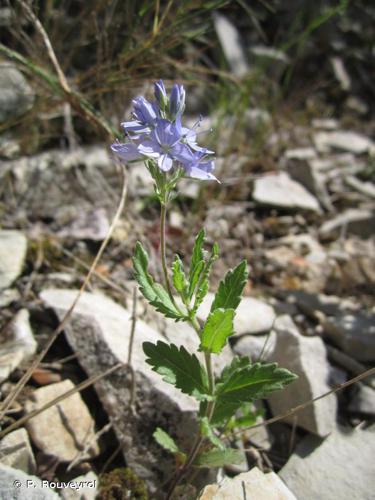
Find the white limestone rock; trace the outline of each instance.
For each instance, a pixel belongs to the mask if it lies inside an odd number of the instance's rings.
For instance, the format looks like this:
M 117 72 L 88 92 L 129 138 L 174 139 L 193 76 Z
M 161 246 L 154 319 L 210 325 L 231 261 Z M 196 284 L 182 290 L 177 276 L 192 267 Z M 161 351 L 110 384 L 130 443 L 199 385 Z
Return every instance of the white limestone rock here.
M 288 209 L 300 209 L 320 212 L 320 207 L 316 198 L 300 184 L 292 179 L 285 172 L 280 173 L 265 175 L 255 180 L 253 194 L 253 199 L 260 204 L 265 204 Z
M 276 332 L 276 345 L 270 360 L 278 363 L 282 367 L 288 369 L 300 377 L 281 391 L 269 395 L 268 400 L 274 415 L 279 415 L 304 402 L 314 398 L 330 390 L 328 383 L 330 372 L 329 366 L 326 356 L 326 350 L 322 339 L 318 337 L 305 337 L 300 334 L 292 319 L 285 315 L 277 318 L 274 328 Z M 297 417 L 297 425 L 319 436 L 326 436 L 336 428 L 336 413 L 337 403 L 335 395 L 330 395 L 314 404 L 307 407 L 296 414 L 284 419 L 291 424 Z
M 23 267 L 27 249 L 27 240 L 25 236 L 22 232 L 15 230 L 0 230 L 0 290 L 4 288 L 8 288 L 21 272 Z
M 265 474 L 255 467 L 248 472 L 237 475 L 235 478 L 226 478 L 218 484 L 212 484 L 205 487 L 198 500 L 242 500 L 246 499 L 261 500 L 297 500 L 294 495 L 277 475 L 273 472 Z
M 375 427 L 373 426 L 367 430 L 352 430 L 338 429 L 323 441 L 313 436 L 306 437 L 298 446 L 296 450 L 279 474 L 297 498 L 305 500 L 315 500 L 319 499 L 330 500 L 373 500 L 375 485 L 374 467 Z

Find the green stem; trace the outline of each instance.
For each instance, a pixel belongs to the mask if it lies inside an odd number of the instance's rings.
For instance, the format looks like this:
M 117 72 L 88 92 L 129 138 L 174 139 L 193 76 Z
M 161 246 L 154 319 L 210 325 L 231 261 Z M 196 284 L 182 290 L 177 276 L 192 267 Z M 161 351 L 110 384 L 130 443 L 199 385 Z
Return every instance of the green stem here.
M 166 498 L 166 500 L 170 499 L 174 491 L 186 474 L 196 458 L 205 439 L 199 430 L 199 432 L 184 465 L 177 471 L 172 479 Z M 166 250 L 165 227 L 166 221 L 167 195 L 165 194 L 164 199 L 161 203 L 160 226 L 160 247 L 162 267 L 164 278 L 166 288 L 171 299 L 176 306 L 175 300 L 173 295 L 168 273 L 166 258 Z M 214 395 L 215 389 L 215 384 L 210 353 L 205 353 L 205 361 L 208 378 L 209 390 L 210 395 Z M 195 315 L 186 304 L 185 305 L 187 306 L 189 322 L 199 337 L 201 328 Z M 210 421 L 214 412 L 215 402 L 209 401 L 206 408 L 205 415 L 208 419 Z
M 168 273 L 166 259 L 166 251 L 165 234 L 166 212 L 166 201 L 161 203 L 160 224 L 160 246 L 162 266 L 164 277 L 166 288 L 171 299 L 175 304 L 175 302 L 170 283 Z

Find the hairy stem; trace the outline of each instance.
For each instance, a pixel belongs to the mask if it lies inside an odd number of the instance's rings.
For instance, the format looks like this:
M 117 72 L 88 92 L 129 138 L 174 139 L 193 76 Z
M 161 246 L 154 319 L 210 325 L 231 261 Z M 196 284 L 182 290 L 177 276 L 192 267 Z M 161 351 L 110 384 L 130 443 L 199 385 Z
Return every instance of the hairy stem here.
M 166 212 L 166 202 L 162 203 L 161 202 L 160 225 L 160 245 L 161 259 L 164 278 L 166 287 L 169 295 L 174 304 L 174 299 L 170 282 L 168 274 L 166 259 L 166 251 L 165 234 Z

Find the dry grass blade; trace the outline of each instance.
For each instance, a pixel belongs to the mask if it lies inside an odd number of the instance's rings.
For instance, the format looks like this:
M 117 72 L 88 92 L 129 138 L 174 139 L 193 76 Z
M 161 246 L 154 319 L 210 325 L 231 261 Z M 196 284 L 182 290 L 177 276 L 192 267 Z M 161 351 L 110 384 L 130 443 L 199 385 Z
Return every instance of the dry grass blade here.
M 240 434 L 245 431 L 254 429 L 258 427 L 269 425 L 276 422 L 284 419 L 298 412 L 320 400 L 345 388 L 370 376 L 375 374 L 375 367 L 374 367 L 367 370 L 361 374 L 357 376 L 327 392 L 315 398 L 295 407 L 280 415 L 278 415 L 262 422 L 239 430 L 234 432 L 233 434 Z
M 1 405 L 0 420 L 1 421 L 7 411 L 19 394 L 32 375 L 33 372 L 47 353 L 53 343 L 64 328 L 78 301 L 81 295 L 86 288 L 110 239 L 110 238 L 122 212 L 125 204 L 127 189 L 127 180 L 125 168 L 122 165 L 123 181 L 122 191 L 119 204 L 105 239 L 102 243 L 88 273 L 75 299 L 58 326 L 52 334 L 46 345 L 36 358 L 24 375 L 17 384 L 13 392 L 11 392 Z
M 78 385 L 72 389 L 52 400 L 47 403 L 41 407 L 29 413 L 18 420 L 9 426 L 4 430 L 0 434 L 0 438 L 2 438 L 6 435 L 20 427 L 32 418 L 64 400 L 74 394 L 83 390 L 105 377 L 112 373 L 116 370 L 123 366 L 123 363 L 118 363 L 99 375 L 95 375 L 85 380 Z

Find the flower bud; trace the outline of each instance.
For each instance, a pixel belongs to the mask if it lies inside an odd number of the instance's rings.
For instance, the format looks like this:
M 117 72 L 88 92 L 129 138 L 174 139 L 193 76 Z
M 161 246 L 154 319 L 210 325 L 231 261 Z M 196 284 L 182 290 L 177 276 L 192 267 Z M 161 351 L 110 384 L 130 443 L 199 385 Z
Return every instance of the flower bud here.
M 185 91 L 183 85 L 174 84 L 171 91 L 170 102 L 169 104 L 170 108 L 170 114 L 172 119 L 174 119 L 178 116 L 181 116 L 185 108 Z
M 167 108 L 168 104 L 168 99 L 166 91 L 164 84 L 162 80 L 160 80 L 154 83 L 154 93 L 156 100 L 159 105 L 160 109 L 164 111 Z

